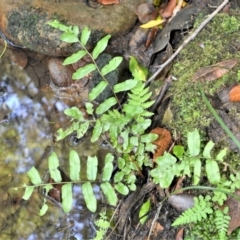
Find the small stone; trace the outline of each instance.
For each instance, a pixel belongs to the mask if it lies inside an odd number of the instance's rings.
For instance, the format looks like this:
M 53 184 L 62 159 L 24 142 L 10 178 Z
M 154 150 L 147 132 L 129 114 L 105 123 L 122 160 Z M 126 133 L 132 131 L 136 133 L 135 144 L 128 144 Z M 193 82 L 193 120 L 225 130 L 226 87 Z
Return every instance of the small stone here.
M 19 67 L 25 68 L 28 63 L 28 59 L 26 55 L 22 50 L 18 49 L 11 49 L 11 53 L 13 54 L 10 54 L 11 61 L 15 64 L 21 66 Z
M 63 66 L 63 63 L 64 59 L 62 58 L 51 58 L 48 63 L 48 67 L 51 77 L 53 84 L 58 87 L 66 87 L 70 86 L 73 82 L 72 79 L 72 75 L 74 72 L 74 70 L 72 66 L 71 65 L 65 66 Z
M 194 205 L 194 199 L 193 201 L 194 196 L 192 194 L 188 194 L 182 193 L 183 194 L 178 194 L 172 195 L 169 197 L 168 202 L 176 209 L 181 212 L 193 207 Z

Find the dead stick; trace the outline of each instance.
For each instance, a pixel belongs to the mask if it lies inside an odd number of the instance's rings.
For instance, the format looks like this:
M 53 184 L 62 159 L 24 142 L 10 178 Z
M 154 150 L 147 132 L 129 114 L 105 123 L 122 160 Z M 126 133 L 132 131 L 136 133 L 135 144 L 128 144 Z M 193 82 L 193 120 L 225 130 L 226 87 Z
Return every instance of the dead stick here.
M 166 66 L 178 55 L 181 51 L 190 41 L 194 40 L 194 39 L 197 35 L 212 19 L 218 12 L 222 10 L 222 8 L 230 1 L 228 0 L 224 0 L 222 4 L 211 14 L 210 14 L 208 18 L 202 22 L 200 26 L 189 36 L 175 52 L 167 61 L 162 64 L 158 66 L 158 70 L 147 80 L 146 85 L 149 85 L 155 78 L 164 68 Z

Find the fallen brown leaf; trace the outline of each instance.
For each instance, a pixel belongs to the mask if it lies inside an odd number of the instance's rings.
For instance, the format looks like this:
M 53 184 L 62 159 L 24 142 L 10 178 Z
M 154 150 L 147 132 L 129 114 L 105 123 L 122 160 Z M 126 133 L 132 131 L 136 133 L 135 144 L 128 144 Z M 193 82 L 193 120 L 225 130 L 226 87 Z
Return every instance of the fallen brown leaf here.
M 225 74 L 236 65 L 237 61 L 238 60 L 227 60 L 210 66 L 204 67 L 200 69 L 196 72 L 194 76 L 193 81 L 212 81 L 217 79 L 221 77 Z
M 240 85 L 238 85 L 234 87 L 230 90 L 229 94 L 229 98 L 231 102 L 236 102 L 240 101 Z
M 154 162 L 156 158 L 163 155 L 164 153 L 168 148 L 170 144 L 172 139 L 171 134 L 167 129 L 157 127 L 150 132 L 158 135 L 158 137 L 154 142 L 155 145 L 157 145 L 157 150 L 156 148 L 153 158 Z
M 162 231 L 163 229 L 164 231 L 164 227 L 159 223 L 157 221 L 154 225 L 154 230 L 158 232 Z
M 173 18 L 176 16 L 177 12 L 179 12 L 181 10 L 183 2 L 183 0 L 178 0 L 177 4 L 173 10 L 171 18 L 168 20 L 171 21 L 172 19 Z
M 228 229 L 228 235 L 230 235 L 234 230 L 240 226 L 240 202 L 236 199 L 232 197 L 229 197 L 226 202 L 226 204 L 229 208 L 229 214 L 231 218 Z M 237 190 L 234 194 L 238 196 L 240 196 L 240 190 Z
M 177 4 L 177 0 L 170 0 L 167 5 L 165 9 L 162 14 L 162 17 L 167 18 L 171 17 L 173 13 L 173 11 Z
M 178 232 L 176 236 L 176 240 L 183 240 L 184 228 L 181 228 Z

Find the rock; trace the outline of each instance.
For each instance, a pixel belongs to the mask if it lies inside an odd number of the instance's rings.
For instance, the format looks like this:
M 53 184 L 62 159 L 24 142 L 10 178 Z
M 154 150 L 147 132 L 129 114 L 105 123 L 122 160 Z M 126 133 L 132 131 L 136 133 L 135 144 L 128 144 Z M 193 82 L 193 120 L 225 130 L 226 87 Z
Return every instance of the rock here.
M 54 85 L 58 87 L 66 87 L 70 86 L 73 82 L 72 79 L 72 75 L 74 71 L 73 67 L 71 65 L 65 66 L 63 66 L 63 63 L 64 59 L 62 58 L 50 58 L 48 62 L 48 66 L 49 72 L 51 76 L 51 79 Z
M 170 196 L 168 200 L 169 203 L 176 209 L 181 212 L 193 207 L 194 205 L 194 199 L 193 201 L 194 195 L 190 194 L 180 193 L 182 194 L 175 194 Z
M 22 50 L 18 49 L 11 49 L 11 53 L 12 53 L 10 56 L 12 63 L 18 65 L 23 68 L 25 68 L 26 67 L 28 63 L 28 59 L 26 55 Z
M 64 22 L 69 25 L 76 25 L 82 30 L 86 25 L 93 31 L 90 39 L 88 42 L 88 47 L 93 47 L 100 38 L 107 34 L 114 36 L 122 34 L 126 32 L 134 25 L 137 18 L 135 12 L 135 8 L 145 0 L 139 0 L 123 1 L 119 4 L 106 6 L 97 9 L 93 9 L 87 6 L 83 1 L 69 0 L 59 3 L 51 1 L 38 0 L 26 1 L 28 0 L 16 1 L 2 0 L 0 3 L 0 27 L 1 31 L 9 41 L 37 52 L 53 56 L 66 56 L 74 52 L 80 48 L 79 44 L 67 44 L 61 41 L 60 38 L 61 32 L 49 26 L 47 22 L 51 20 L 57 19 Z
M 77 80 L 72 80 L 72 74 L 79 68 L 91 62 L 91 60 L 85 57 L 76 63 L 71 65 L 63 66 L 62 64 L 64 60 L 63 58 L 57 58 L 53 57 L 48 62 L 48 67 L 51 77 L 51 82 L 52 82 L 51 86 L 54 92 L 58 92 L 59 97 L 74 98 L 74 95 L 79 98 L 79 94 L 84 96 L 85 101 L 87 100 L 86 94 L 95 87 L 102 79 L 100 75 L 96 70 L 92 72 L 85 77 L 81 79 Z M 117 83 L 122 80 L 130 78 L 126 76 L 127 69 L 127 65 L 125 69 L 125 62 L 122 62 L 119 67 L 105 76 L 108 81 L 112 87 Z M 108 53 L 100 54 L 96 61 L 97 65 L 101 70 L 114 56 Z M 108 85 L 104 90 L 95 100 L 99 102 L 103 101 L 113 94 L 112 90 Z M 60 96 L 59 94 L 60 92 L 65 94 Z M 87 93 L 83 95 L 83 90 Z

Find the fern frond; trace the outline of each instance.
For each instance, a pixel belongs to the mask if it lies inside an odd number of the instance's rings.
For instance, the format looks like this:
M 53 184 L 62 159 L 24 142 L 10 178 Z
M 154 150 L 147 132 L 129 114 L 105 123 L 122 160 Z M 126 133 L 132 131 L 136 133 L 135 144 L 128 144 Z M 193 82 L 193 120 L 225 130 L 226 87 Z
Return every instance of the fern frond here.
M 96 219 L 95 224 L 98 228 L 97 232 L 96 230 L 96 235 L 94 239 L 95 240 L 100 240 L 104 239 L 104 235 L 106 234 L 107 230 L 110 226 L 110 223 L 107 218 L 106 213 L 107 212 L 101 212 L 100 215 L 100 219 L 97 220 Z
M 138 105 L 136 106 L 140 105 L 140 101 L 138 97 L 134 96 L 135 98 L 136 99 L 131 98 L 133 99 L 129 99 L 128 103 L 132 105 Z
M 227 198 L 227 195 L 225 193 L 218 191 L 214 191 L 214 195 L 212 199 L 212 201 L 217 203 L 221 206 L 222 206 L 224 202 Z
M 209 200 L 211 199 L 211 197 L 207 195 L 204 199 L 204 197 L 200 195 L 199 197 L 195 197 L 194 200 L 194 207 L 189 209 L 184 212 L 176 219 L 172 225 L 173 226 L 181 225 L 189 223 L 193 223 L 201 221 L 202 219 L 206 219 L 208 214 L 210 214 L 213 212 L 212 208 L 212 204 Z
M 114 110 L 109 110 L 108 113 L 111 118 L 116 119 L 120 117 L 122 115 L 118 112 L 120 111 Z
M 139 81 L 135 87 L 131 89 L 131 92 L 135 94 L 136 95 L 142 92 L 145 88 L 145 84 L 144 83 Z
M 148 93 L 149 89 L 149 87 L 144 88 L 141 92 L 141 96 L 143 96 Z
M 152 95 L 152 92 L 147 92 L 147 93 L 143 95 L 144 94 L 140 94 L 139 96 L 141 100 L 142 104 L 143 103 L 149 100 Z
M 214 223 L 215 221 L 216 228 L 218 231 L 219 240 L 223 240 L 227 239 L 227 234 L 229 223 L 231 218 L 228 214 L 228 207 L 225 207 L 223 211 L 219 210 L 216 210 L 215 213 Z
M 223 178 L 222 178 L 220 182 L 216 187 L 219 189 L 218 191 L 214 191 L 214 196 L 212 197 L 212 201 L 217 203 L 218 205 L 222 206 L 225 200 L 227 200 L 227 194 L 222 191 L 221 190 L 222 189 L 228 189 L 232 188 L 235 184 L 235 182 L 233 181 L 228 181 L 227 179 Z M 234 192 L 234 190 L 231 191 Z
M 154 115 L 154 113 L 148 111 L 144 111 L 141 115 L 145 117 L 150 117 Z
M 129 99 L 129 100 L 133 100 L 138 101 L 138 103 L 138 105 L 140 101 L 140 103 L 144 103 L 149 100 L 152 94 L 152 92 L 147 92 L 147 93 L 143 95 L 143 94 L 128 93 Z
M 142 103 L 142 105 L 141 106 L 145 109 L 147 109 L 153 105 L 155 101 L 147 101 L 149 102 Z

